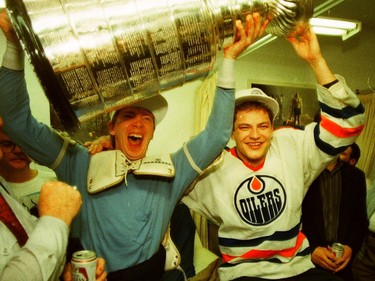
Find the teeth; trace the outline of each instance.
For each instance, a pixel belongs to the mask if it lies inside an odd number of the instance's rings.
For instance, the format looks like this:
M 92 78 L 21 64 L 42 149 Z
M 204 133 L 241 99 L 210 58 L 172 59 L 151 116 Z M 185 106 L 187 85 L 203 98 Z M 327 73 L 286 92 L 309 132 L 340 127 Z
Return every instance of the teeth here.
M 142 135 L 136 134 L 130 134 L 129 137 L 135 139 L 142 139 Z
M 250 143 L 249 146 L 258 146 L 262 143 Z

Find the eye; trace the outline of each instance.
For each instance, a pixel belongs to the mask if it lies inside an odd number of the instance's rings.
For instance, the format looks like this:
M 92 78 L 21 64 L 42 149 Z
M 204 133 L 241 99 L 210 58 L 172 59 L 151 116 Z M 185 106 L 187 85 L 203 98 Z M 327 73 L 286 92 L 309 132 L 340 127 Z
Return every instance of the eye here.
M 1 146 L 5 147 L 3 148 L 11 147 L 15 144 L 14 143 L 10 141 L 2 141 L 1 143 L 0 141 Z
M 249 126 L 247 125 L 240 125 L 239 124 L 238 129 L 244 131 L 249 129 Z
M 271 124 L 267 122 L 263 122 L 265 123 L 260 123 L 258 127 L 261 129 L 269 129 L 271 126 Z
M 152 124 L 153 120 L 153 117 L 148 115 L 144 116 L 143 115 L 143 120 L 148 121 L 146 122 L 151 122 Z

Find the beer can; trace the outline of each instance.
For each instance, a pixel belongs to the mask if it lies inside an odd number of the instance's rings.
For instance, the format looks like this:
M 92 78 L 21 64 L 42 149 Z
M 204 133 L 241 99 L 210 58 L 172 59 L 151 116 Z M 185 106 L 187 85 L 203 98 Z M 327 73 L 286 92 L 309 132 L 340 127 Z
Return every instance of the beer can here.
M 332 252 L 338 259 L 342 257 L 344 252 L 344 245 L 340 244 L 342 243 L 334 243 L 331 248 Z
M 81 250 L 83 251 L 78 251 L 73 254 L 71 262 L 72 264 L 72 273 L 73 281 L 95 281 L 96 279 L 96 273 L 97 257 L 95 252 L 94 251 L 86 250 Z

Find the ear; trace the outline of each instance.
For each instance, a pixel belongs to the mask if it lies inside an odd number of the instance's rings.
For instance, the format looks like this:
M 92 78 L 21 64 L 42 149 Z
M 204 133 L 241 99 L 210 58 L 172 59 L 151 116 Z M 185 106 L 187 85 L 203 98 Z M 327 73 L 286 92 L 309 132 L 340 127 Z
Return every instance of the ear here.
M 109 134 L 113 136 L 115 135 L 114 126 L 113 122 L 111 121 L 109 121 L 108 126 L 109 130 Z

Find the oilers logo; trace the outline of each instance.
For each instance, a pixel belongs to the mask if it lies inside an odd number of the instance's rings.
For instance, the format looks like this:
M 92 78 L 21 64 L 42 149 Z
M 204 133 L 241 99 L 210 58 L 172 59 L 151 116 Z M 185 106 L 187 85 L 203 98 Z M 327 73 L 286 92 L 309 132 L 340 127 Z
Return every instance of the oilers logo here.
M 273 177 L 265 175 L 257 175 L 247 179 L 240 184 L 235 193 L 234 201 L 236 209 L 242 220 L 251 225 L 265 225 L 270 223 L 280 216 L 286 205 L 286 194 L 283 185 L 278 180 Z

